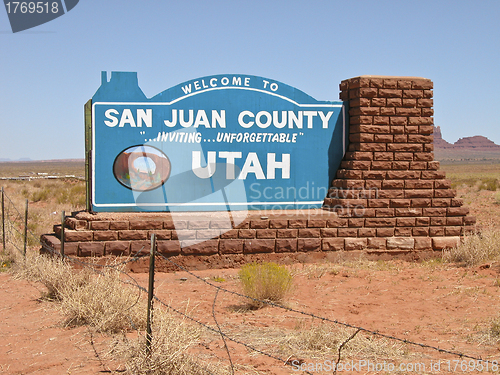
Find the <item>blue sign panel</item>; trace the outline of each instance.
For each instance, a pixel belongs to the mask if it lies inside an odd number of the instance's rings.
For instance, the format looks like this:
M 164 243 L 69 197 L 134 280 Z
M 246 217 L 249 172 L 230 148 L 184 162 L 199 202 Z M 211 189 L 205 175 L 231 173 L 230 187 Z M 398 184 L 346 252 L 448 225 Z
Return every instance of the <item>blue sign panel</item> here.
M 136 73 L 113 72 L 109 83 L 103 71 L 102 84 L 92 99 L 92 126 L 93 140 L 92 175 L 92 207 L 94 211 L 204 211 L 262 209 L 320 208 L 345 151 L 347 139 L 346 112 L 342 102 L 317 101 L 301 91 L 280 82 L 256 76 L 227 74 L 204 77 L 183 83 L 147 99 L 139 87 Z

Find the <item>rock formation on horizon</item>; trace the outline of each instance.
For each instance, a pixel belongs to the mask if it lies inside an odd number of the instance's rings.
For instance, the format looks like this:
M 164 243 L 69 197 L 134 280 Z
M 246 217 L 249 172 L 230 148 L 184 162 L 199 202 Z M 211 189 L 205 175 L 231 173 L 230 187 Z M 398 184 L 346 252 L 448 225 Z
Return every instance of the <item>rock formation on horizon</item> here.
M 487 137 L 481 136 L 475 135 L 477 136 L 467 137 L 461 138 L 452 144 L 443 139 L 442 136 L 441 130 L 439 126 L 434 126 L 434 144 L 436 148 L 441 149 L 467 149 L 491 151 L 500 151 L 500 146 L 491 141 Z

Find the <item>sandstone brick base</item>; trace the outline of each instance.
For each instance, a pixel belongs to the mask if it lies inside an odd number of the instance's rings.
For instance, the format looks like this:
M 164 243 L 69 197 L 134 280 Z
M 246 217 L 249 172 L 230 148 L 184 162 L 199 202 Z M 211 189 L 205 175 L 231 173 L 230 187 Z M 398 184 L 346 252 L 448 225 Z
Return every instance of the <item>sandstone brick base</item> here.
M 187 214 L 180 220 L 176 217 L 175 226 L 170 213 L 142 213 L 128 214 L 108 213 L 90 214 L 83 211 L 65 219 L 65 255 L 84 257 L 130 256 L 149 253 L 151 233 L 156 233 L 158 252 L 167 257 L 174 257 L 176 263 L 204 268 L 229 266 L 260 258 L 279 260 L 302 261 L 325 259 L 332 260 L 340 256 L 345 257 L 347 253 L 358 254 L 362 252 L 377 259 L 383 256 L 416 259 L 429 256 L 437 250 L 452 247 L 460 241 L 460 237 L 431 237 L 427 236 L 407 237 L 385 236 L 383 232 L 367 232 L 359 226 L 359 218 L 341 218 L 334 212 L 319 210 L 291 211 L 277 214 L 266 211 L 252 211 L 244 221 L 235 228 L 222 228 L 228 224 L 224 214 L 217 213 Z M 42 235 L 43 246 L 59 252 L 61 247 L 60 241 L 61 225 L 55 225 L 53 234 Z M 167 265 L 165 269 L 175 269 Z M 209 234 L 216 236 L 208 239 Z

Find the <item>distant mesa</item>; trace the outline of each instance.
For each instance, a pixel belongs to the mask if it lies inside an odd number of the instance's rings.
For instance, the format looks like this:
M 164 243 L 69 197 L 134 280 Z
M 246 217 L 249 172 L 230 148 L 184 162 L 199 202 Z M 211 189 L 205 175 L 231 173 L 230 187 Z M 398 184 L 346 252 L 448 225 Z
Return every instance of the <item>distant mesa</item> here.
M 440 149 L 468 150 L 496 151 L 500 151 L 500 145 L 495 144 L 494 142 L 483 136 L 478 136 L 466 137 L 458 139 L 453 145 L 442 138 L 441 130 L 439 126 L 434 128 L 434 144 L 435 148 Z
M 29 158 L 22 158 L 14 160 L 13 160 L 9 158 L 0 158 L 0 162 L 28 162 L 33 160 Z

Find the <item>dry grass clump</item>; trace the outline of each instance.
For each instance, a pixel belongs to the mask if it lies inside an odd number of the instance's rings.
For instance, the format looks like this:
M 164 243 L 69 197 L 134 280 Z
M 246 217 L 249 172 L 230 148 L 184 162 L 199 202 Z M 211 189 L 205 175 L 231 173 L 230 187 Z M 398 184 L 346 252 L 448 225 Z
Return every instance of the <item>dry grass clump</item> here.
M 127 373 L 135 375 L 140 375 L 144 374 L 151 375 L 173 374 L 180 375 L 204 375 L 208 373 L 216 375 L 230 374 L 225 367 L 216 366 L 197 360 L 193 355 L 188 353 L 191 348 L 199 343 L 201 332 L 200 327 L 194 326 L 184 319 L 176 319 L 163 310 L 155 309 L 152 327 L 152 342 L 148 353 L 145 337 L 140 336 L 136 339 L 128 339 L 125 335 L 114 342 L 110 355 L 124 361 Z
M 93 327 L 99 332 L 115 333 L 146 328 L 146 301 L 141 298 L 139 290 L 126 285 L 120 280 L 120 271 L 112 269 L 104 269 L 101 274 L 93 275 L 87 283 L 80 285 L 75 288 L 66 288 L 62 290 L 62 298 L 60 302 L 60 308 L 67 317 L 66 324 L 70 326 L 81 325 L 87 325 Z
M 293 353 L 297 356 L 304 356 L 315 357 L 319 355 L 327 355 L 331 356 L 338 353 L 339 347 L 351 337 L 356 332 L 354 329 L 341 326 L 335 327 L 331 327 L 326 324 L 320 324 L 307 329 L 294 330 L 283 336 L 280 346 L 285 353 Z M 364 334 L 360 332 L 343 346 L 341 353 L 343 358 L 395 359 L 407 356 L 407 352 L 402 344 Z
M 485 230 L 485 231 L 465 237 L 462 243 L 451 249 L 443 252 L 443 260 L 449 262 L 463 263 L 467 266 L 473 266 L 485 262 L 494 260 L 500 258 L 500 231 L 492 230 Z
M 14 277 L 42 283 L 47 290 L 42 297 L 49 300 L 63 301 L 65 295 L 89 282 L 91 274 L 89 270 L 76 271 L 68 264 L 59 259 L 48 256 L 41 256 L 32 251 L 27 251 L 25 258 L 16 252 L 12 253 L 15 259 L 12 265 L 12 270 Z
M 108 268 L 98 273 L 87 268 L 80 270 L 75 270 L 72 265 L 57 258 L 46 256 L 40 256 L 32 252 L 28 252 L 26 258 L 19 257 L 14 264 L 13 271 L 16 277 L 22 278 L 42 283 L 48 289 L 43 297 L 50 300 L 54 300 L 59 302 L 58 306 L 66 317 L 66 324 L 70 326 L 79 325 L 88 325 L 95 328 L 99 332 L 113 333 L 135 329 L 144 329 L 146 322 L 146 303 L 139 295 L 139 290 L 126 285 L 120 280 L 120 274 L 119 270 Z
M 302 323 L 292 330 L 287 330 L 276 328 L 263 328 L 251 327 L 251 331 L 245 332 L 239 331 L 231 335 L 251 340 L 251 344 L 262 350 L 287 358 L 304 358 L 337 360 L 339 347 L 345 342 L 356 332 L 354 329 L 341 326 L 332 326 L 328 324 L 320 324 L 307 327 Z M 409 357 L 408 351 L 404 344 L 376 337 L 360 332 L 342 347 L 341 354 L 342 360 L 359 358 L 368 359 L 380 359 L 395 360 Z
M 265 305 L 261 300 L 277 303 L 282 302 L 287 293 L 291 290 L 293 278 L 290 272 L 284 267 L 272 262 L 258 263 L 253 263 L 245 264 L 241 269 L 238 274 L 245 295 L 255 300 L 248 300 L 249 306 L 253 308 L 259 308 Z

